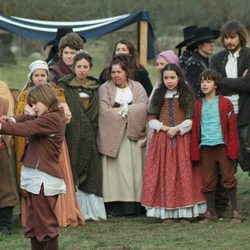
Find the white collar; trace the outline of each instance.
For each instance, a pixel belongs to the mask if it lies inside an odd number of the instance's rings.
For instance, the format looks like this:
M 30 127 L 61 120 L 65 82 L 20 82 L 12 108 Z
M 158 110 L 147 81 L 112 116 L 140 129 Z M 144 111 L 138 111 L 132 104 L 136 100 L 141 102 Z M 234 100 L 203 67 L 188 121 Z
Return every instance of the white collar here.
M 167 90 L 165 96 L 167 98 L 177 97 L 176 98 L 179 96 L 175 94 L 177 94 L 177 90 Z
M 229 57 L 231 57 L 235 58 L 239 57 L 239 53 L 241 49 L 240 47 L 236 52 L 233 53 L 229 51 Z

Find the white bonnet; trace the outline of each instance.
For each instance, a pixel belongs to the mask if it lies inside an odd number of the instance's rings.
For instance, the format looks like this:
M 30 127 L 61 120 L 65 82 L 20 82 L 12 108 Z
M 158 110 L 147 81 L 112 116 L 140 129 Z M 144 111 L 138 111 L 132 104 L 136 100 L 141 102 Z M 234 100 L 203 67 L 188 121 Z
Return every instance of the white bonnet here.
M 47 62 L 41 60 L 37 60 L 33 62 L 29 65 L 30 72 L 29 72 L 28 76 L 29 80 L 31 76 L 34 71 L 38 69 L 43 69 L 47 71 L 49 74 L 49 70 Z

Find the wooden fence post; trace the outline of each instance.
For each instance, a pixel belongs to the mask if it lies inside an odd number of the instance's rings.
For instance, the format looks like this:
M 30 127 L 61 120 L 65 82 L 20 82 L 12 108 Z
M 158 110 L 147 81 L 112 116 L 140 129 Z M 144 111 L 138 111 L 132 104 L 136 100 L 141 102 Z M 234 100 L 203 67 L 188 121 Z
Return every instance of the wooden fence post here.
M 138 49 L 140 56 L 140 63 L 144 66 L 146 67 L 147 65 L 147 57 L 148 39 L 148 23 L 145 21 L 142 21 L 138 22 Z

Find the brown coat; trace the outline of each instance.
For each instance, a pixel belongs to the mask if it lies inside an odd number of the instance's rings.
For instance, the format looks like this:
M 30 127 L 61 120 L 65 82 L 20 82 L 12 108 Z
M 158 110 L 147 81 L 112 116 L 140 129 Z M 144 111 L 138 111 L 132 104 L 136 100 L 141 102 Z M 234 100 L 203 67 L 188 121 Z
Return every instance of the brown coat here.
M 0 133 L 28 137 L 28 144 L 26 144 L 25 151 L 22 157 L 22 161 L 24 166 L 33 168 L 37 168 L 51 175 L 56 177 L 63 178 L 63 174 L 61 169 L 59 166 L 59 156 L 61 151 L 61 147 L 63 140 L 65 132 L 66 123 L 63 109 L 61 108 L 44 114 L 38 117 L 27 115 L 21 115 L 16 117 L 16 123 L 1 122 L 2 126 Z
M 7 147 L 7 145 L 9 149 L 11 145 L 10 146 L 9 136 L 4 135 L 3 137 L 0 133 L 0 187 L 0 208 L 9 207 L 11 207 L 15 205 L 17 200 L 15 195 L 14 178 L 12 171 L 11 163 L 10 154 L 8 154 Z M 7 98 L 0 97 L 0 116 L 5 115 L 7 115 L 8 110 L 9 106 L 9 102 Z
M 127 118 L 123 118 L 117 111 L 113 109 L 115 101 L 116 93 L 116 87 L 113 81 L 109 81 L 103 84 L 99 89 L 99 126 L 97 141 L 98 149 L 101 154 L 106 155 L 110 157 L 115 157 L 117 156 L 122 139 L 125 130 L 127 127 L 127 134 L 129 139 L 136 141 L 139 139 L 145 138 L 145 132 L 148 100 L 147 95 L 144 89 L 139 82 L 129 80 L 129 86 L 133 94 L 133 100 L 131 105 L 129 105 L 128 114 Z
M 60 79 L 65 76 L 73 73 L 72 69 L 68 66 L 65 64 L 63 60 L 61 60 L 49 67 L 50 77 L 52 82 L 57 83 L 59 79 Z

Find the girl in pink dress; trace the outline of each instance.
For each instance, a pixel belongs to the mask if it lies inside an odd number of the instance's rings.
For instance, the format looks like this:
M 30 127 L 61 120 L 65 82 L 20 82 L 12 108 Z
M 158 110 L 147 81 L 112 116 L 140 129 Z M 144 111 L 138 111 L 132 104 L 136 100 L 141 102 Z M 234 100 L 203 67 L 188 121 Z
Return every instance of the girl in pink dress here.
M 160 218 L 165 220 L 170 219 L 195 218 L 206 211 L 206 205 L 205 198 L 201 189 L 201 181 L 200 170 L 198 166 L 192 166 L 190 155 L 190 133 L 192 126 L 192 117 L 193 113 L 194 97 L 189 87 L 185 82 L 181 69 L 176 64 L 167 64 L 161 71 L 161 82 L 155 91 L 149 106 L 148 115 L 150 128 L 154 129 L 153 136 L 149 145 L 146 161 L 143 183 L 142 199 L 141 204 L 147 208 L 147 216 Z

